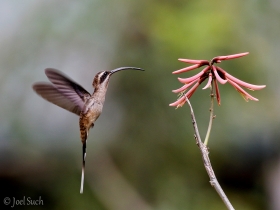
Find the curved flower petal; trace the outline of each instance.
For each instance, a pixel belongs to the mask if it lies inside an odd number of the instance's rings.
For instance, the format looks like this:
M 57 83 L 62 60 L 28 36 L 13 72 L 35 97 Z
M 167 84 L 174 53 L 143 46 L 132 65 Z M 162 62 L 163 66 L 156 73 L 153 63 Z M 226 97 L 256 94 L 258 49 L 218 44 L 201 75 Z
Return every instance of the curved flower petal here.
M 197 82 L 190 90 L 176 101 L 173 103 L 169 104 L 169 106 L 176 106 L 178 107 L 176 108 L 181 107 L 185 104 L 186 100 L 185 100 L 187 97 L 190 98 L 198 87 L 199 86 L 199 82 Z
M 266 85 L 254 85 L 249 83 L 243 82 L 245 81 L 240 80 L 226 72 L 226 71 L 219 67 L 217 67 L 218 70 L 223 72 L 225 75 L 225 76 L 227 79 L 232 81 L 238 84 L 251 90 L 258 90 L 262 89 L 266 87 Z
M 208 67 L 205 67 L 202 71 L 195 75 L 191 77 L 187 78 L 178 78 L 178 80 L 182 83 L 188 83 L 194 80 L 196 80 L 210 69 L 210 66 L 206 66 Z
M 206 60 L 200 60 L 186 59 L 179 58 L 178 60 L 182 62 L 193 64 L 210 65 L 208 64 L 210 63 Z
M 205 73 L 202 71 L 197 74 L 191 77 L 187 78 L 178 78 L 178 80 L 182 83 L 188 83 L 198 80 L 200 76 L 201 76 Z
M 222 79 L 218 73 L 216 67 L 214 66 L 212 66 L 213 70 L 214 73 L 216 78 L 221 84 L 224 84 L 228 81 L 223 79 Z
M 245 56 L 249 54 L 249 52 L 243 52 L 245 53 L 240 53 L 231 55 L 223 56 L 218 56 L 213 58 L 212 61 L 213 62 L 219 63 L 220 62 L 223 60 L 226 60 L 233 59 Z
M 208 81 L 205 87 L 201 89 L 206 89 L 210 87 L 211 86 L 212 78 L 212 73 L 209 73 L 209 76 Z
M 189 71 L 193 70 L 200 67 L 202 65 L 200 64 L 196 64 L 191 66 L 190 66 L 177 70 L 172 72 L 172 74 L 177 74 Z
M 187 96 L 185 93 L 183 96 L 176 101 L 168 105 L 171 106 L 177 106 L 177 108 L 180 107 L 182 107 L 184 104 L 186 100 L 185 100 Z
M 230 80 L 227 81 L 241 94 L 246 101 L 248 101 L 248 99 L 256 101 L 258 101 L 258 99 L 252 96 L 244 90 L 237 84 L 234 82 Z
M 174 90 L 171 91 L 174 93 L 178 93 L 184 91 L 188 88 L 195 82 L 197 81 L 195 80 L 191 82 L 182 86 L 181 88 Z
M 200 84 L 198 81 L 186 94 L 189 99 L 193 94 Z
M 225 77 L 229 79 L 227 80 L 230 80 L 244 87 L 247 87 L 245 88 L 255 91 L 253 90 L 258 90 L 262 89 L 266 87 L 266 85 L 255 85 L 248 83 L 245 82 L 238 79 L 227 73 L 225 76 L 227 76 Z

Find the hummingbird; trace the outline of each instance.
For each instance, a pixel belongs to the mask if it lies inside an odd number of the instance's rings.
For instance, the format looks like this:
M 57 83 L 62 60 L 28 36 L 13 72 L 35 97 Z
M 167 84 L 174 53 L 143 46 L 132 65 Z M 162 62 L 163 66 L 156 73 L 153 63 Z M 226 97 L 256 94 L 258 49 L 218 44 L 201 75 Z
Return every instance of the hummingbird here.
M 80 193 L 83 194 L 84 178 L 85 165 L 86 153 L 86 146 L 88 135 L 90 128 L 93 128 L 95 122 L 98 118 L 102 112 L 103 106 L 105 100 L 106 92 L 108 88 L 109 81 L 112 75 L 117 72 L 124 70 L 137 70 L 144 71 L 144 69 L 133 67 L 122 67 L 109 71 L 102 71 L 96 74 L 93 80 L 92 84 L 94 88 L 93 94 L 91 94 L 81 86 L 75 82 L 67 76 L 58 70 L 50 68 L 45 69 L 45 73 L 51 83 L 47 82 L 38 82 L 33 85 L 33 89 L 35 92 L 46 100 L 79 116 L 80 137 L 82 144 L 82 169 L 81 182 Z

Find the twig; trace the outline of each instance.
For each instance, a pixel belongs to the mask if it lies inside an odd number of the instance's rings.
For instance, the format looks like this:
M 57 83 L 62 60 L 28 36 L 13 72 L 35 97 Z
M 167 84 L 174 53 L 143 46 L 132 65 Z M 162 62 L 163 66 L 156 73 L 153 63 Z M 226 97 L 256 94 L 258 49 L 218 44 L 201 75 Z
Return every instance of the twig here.
M 226 206 L 229 210 L 234 210 L 234 209 L 226 195 L 218 182 L 213 169 L 208 155 L 209 153 L 208 149 L 203 143 L 201 140 L 197 125 L 194 113 L 192 107 L 187 97 L 186 100 L 187 101 L 190 108 L 193 126 L 194 128 L 195 134 L 194 136 L 196 140 L 196 143 L 198 146 L 202 155 L 203 162 L 206 170 L 210 179 L 210 183 L 215 189 Z

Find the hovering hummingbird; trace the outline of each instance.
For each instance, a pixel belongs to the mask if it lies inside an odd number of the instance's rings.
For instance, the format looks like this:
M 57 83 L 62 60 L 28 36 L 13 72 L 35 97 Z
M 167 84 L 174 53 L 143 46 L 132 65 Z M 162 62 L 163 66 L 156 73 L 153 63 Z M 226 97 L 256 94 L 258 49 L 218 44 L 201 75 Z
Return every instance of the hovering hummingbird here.
M 51 68 L 45 69 L 45 74 L 52 83 L 44 82 L 38 82 L 33 85 L 33 90 L 42 97 L 48 101 L 79 116 L 80 136 L 82 144 L 82 169 L 81 184 L 80 193 L 83 194 L 84 176 L 85 165 L 86 151 L 86 146 L 89 129 L 93 127 L 95 122 L 101 114 L 110 78 L 114 73 L 124 70 L 139 70 L 144 71 L 143 69 L 134 67 L 122 67 L 109 71 L 102 71 L 96 74 L 94 78 L 93 83 L 94 91 L 92 95 L 88 92 L 81 86 L 65 75 L 61 72 L 55 69 Z

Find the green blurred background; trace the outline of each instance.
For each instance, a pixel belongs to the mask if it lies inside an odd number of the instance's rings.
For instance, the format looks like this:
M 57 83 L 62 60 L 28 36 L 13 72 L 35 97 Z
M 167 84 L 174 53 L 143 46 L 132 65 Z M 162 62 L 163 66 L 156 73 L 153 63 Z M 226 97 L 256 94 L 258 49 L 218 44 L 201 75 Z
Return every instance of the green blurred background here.
M 66 1 L 42 0 L 8 1 L 0 0 L 0 120 L 0 176 L 1 206 L 5 197 L 20 199 L 28 197 L 34 200 L 41 198 L 43 205 L 31 207 L 35 209 L 159 210 L 197 210 L 206 209 L 213 210 L 226 209 L 220 198 L 211 186 L 198 149 L 193 138 L 193 130 L 188 106 L 176 110 L 167 105 L 178 98 L 170 91 L 182 86 L 171 72 L 188 65 L 178 62 L 177 58 L 208 59 L 218 56 L 250 51 L 249 56 L 224 62 L 219 65 L 236 77 L 253 84 L 268 85 L 264 90 L 251 92 L 260 102 L 247 102 L 228 84 L 220 86 L 222 105 L 214 108 L 216 116 L 209 144 L 212 164 L 221 185 L 235 208 L 245 210 L 280 209 L 280 149 L 279 145 L 280 105 L 280 69 L 280 2 L 276 0 L 238 1 L 220 0 L 207 1 L 197 0 L 145 0 L 139 1 L 121 0 L 117 1 L 99 0 Z M 34 82 L 47 80 L 43 70 L 48 67 L 58 68 L 93 93 L 91 84 L 96 73 L 102 70 L 110 70 L 121 66 L 134 66 L 144 68 L 145 72 L 126 71 L 115 75 L 111 78 L 103 113 L 89 134 L 86 166 L 84 195 L 79 195 L 81 169 L 82 145 L 79 138 L 78 117 L 44 100 L 33 92 L 31 87 Z M 209 90 L 199 88 L 191 99 L 202 137 L 205 136 L 209 118 Z M 187 77 L 196 74 L 198 70 L 178 76 Z M 17 209 L 28 209 L 32 206 L 22 205 Z

